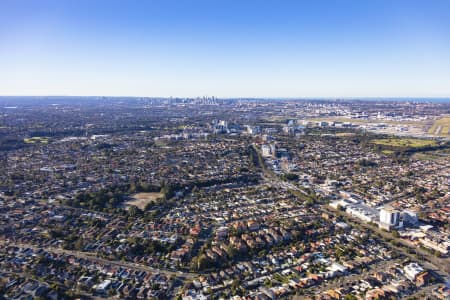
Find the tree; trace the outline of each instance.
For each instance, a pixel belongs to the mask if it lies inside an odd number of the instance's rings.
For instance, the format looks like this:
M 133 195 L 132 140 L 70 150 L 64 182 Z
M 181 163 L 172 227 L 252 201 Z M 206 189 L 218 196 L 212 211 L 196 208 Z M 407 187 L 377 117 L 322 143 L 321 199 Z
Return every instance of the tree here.
M 237 255 L 236 250 L 233 246 L 229 245 L 226 248 L 226 252 L 229 258 L 232 259 Z
M 81 239 L 77 239 L 74 243 L 74 249 L 77 250 L 83 250 L 84 245 L 82 240 Z
M 209 259 L 205 256 L 207 255 L 201 254 L 197 259 L 197 270 L 202 270 L 206 268 L 209 264 Z
M 134 218 L 138 216 L 142 216 L 143 212 L 137 207 L 133 205 L 131 206 L 130 206 L 128 210 L 128 214 L 129 216 Z
M 293 173 L 287 173 L 282 176 L 282 179 L 290 181 L 296 181 L 300 178 L 299 177 L 297 174 Z
M 148 204 L 147 202 L 144 208 L 144 211 L 148 211 L 152 209 L 154 207 L 155 203 L 153 201 L 149 201 Z
M 233 295 L 236 295 L 238 292 L 240 288 L 241 284 L 241 283 L 239 279 L 234 279 L 231 285 L 231 290 Z
M 165 200 L 167 200 L 173 197 L 175 193 L 175 187 L 171 185 L 167 184 L 164 184 L 159 192 L 163 194 Z

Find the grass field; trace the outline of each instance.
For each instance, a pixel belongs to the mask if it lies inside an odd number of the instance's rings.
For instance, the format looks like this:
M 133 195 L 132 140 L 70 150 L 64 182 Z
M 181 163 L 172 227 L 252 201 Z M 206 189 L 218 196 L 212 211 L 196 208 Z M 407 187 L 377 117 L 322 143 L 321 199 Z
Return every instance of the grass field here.
M 147 203 L 154 201 L 159 198 L 163 198 L 163 194 L 155 192 L 153 193 L 148 192 L 150 193 L 138 193 L 132 196 L 133 200 L 129 201 L 126 202 L 125 205 L 128 206 L 132 205 L 138 207 L 138 208 L 143 210 L 145 207 Z
M 28 144 L 34 144 L 38 143 L 47 144 L 48 142 L 48 138 L 46 137 L 33 137 L 29 138 L 24 138 L 24 142 Z
M 410 138 L 391 138 L 387 139 L 378 139 L 372 140 L 372 143 L 379 145 L 395 147 L 404 148 L 419 148 L 429 146 L 436 146 L 437 142 L 433 140 L 418 139 Z
M 351 132 L 343 132 L 339 133 L 336 133 L 336 136 L 339 137 L 351 137 L 356 135 L 355 133 Z
M 439 136 L 449 136 L 450 134 L 449 132 L 450 128 L 450 116 L 445 116 L 435 121 L 431 128 L 428 131 L 429 134 L 431 134 Z

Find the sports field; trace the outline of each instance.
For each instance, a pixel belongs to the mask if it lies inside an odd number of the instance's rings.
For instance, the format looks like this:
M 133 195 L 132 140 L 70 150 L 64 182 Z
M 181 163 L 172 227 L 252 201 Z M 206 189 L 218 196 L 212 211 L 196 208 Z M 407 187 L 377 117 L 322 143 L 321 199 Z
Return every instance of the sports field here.
M 436 146 L 437 142 L 433 140 L 420 139 L 408 138 L 390 138 L 386 139 L 378 139 L 372 140 L 372 143 L 379 145 L 395 147 L 404 148 L 419 148 L 429 146 Z

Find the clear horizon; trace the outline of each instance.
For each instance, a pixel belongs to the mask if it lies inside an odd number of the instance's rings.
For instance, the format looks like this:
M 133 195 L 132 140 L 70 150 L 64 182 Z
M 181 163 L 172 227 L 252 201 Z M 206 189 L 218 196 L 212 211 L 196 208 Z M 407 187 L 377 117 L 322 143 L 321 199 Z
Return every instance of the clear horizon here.
M 387 0 L 367 1 L 346 0 L 340 1 L 199 1 L 104 1 L 5 0 L 0 3 L 0 96 L 46 96 L 173 97 L 215 96 L 221 98 L 450 98 L 450 1 Z

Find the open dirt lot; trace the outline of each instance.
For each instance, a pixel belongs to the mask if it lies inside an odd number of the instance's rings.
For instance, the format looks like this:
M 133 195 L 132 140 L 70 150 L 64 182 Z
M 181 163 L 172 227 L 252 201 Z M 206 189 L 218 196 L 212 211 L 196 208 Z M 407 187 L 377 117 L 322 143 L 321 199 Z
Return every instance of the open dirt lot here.
M 151 192 L 147 193 L 138 193 L 134 195 L 130 198 L 134 199 L 129 201 L 125 202 L 126 206 L 134 205 L 140 209 L 144 209 L 147 203 L 154 201 L 159 198 L 163 196 L 161 193 L 154 193 L 156 192 L 150 193 Z

